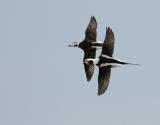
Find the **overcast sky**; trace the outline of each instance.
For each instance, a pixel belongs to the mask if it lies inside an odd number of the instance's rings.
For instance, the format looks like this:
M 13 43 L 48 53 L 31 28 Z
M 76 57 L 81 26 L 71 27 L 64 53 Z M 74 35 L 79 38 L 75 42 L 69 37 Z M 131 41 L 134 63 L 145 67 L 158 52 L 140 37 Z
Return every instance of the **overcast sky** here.
M 94 0 L 65 0 L 4 0 L 0 2 L 0 124 L 3 125 L 102 125 L 160 125 L 160 117 L 160 55 L 160 0 L 100 0 L 102 1 Z M 106 93 L 101 96 L 97 96 L 97 81 L 98 69 L 97 66 L 93 78 L 89 83 L 86 80 L 84 69 L 82 63 L 83 55 L 83 51 L 77 48 L 68 48 L 68 44 L 75 41 L 83 41 L 85 29 L 92 15 L 96 17 L 98 24 L 98 35 L 97 39 L 103 41 L 104 39 L 106 26 L 110 26 L 113 30 L 115 35 L 115 46 L 114 57 L 129 62 L 142 64 L 139 66 L 129 66 L 114 68 L 112 72 L 110 84 Z M 98 50 L 97 56 L 102 51 Z

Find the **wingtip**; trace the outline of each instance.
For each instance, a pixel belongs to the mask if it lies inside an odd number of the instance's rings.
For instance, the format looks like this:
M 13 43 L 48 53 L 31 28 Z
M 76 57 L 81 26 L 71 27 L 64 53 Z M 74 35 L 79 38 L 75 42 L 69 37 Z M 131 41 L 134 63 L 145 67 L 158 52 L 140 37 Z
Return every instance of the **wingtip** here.
M 91 80 L 87 78 L 87 82 L 89 82 Z
M 107 27 L 106 28 L 106 35 L 105 39 L 108 37 L 112 38 L 115 42 L 114 38 L 115 40 L 113 31 L 109 26 Z
M 98 96 L 100 96 L 104 94 L 105 92 L 106 91 L 102 92 L 98 92 L 97 95 Z
M 93 16 L 91 17 L 95 19 L 95 16 Z
M 93 20 L 97 23 L 95 16 L 91 16 L 91 20 Z
M 102 95 L 107 91 L 108 85 L 105 87 L 98 87 L 98 91 L 97 95 L 100 96 Z
M 99 96 L 103 95 L 106 91 L 108 89 L 98 89 L 97 97 L 98 96 Z
M 112 30 L 109 26 L 107 27 L 106 25 L 106 32 L 112 32 Z
M 91 80 L 91 78 L 87 78 L 87 82 L 90 82 Z
M 91 17 L 91 18 L 95 18 L 92 14 Z

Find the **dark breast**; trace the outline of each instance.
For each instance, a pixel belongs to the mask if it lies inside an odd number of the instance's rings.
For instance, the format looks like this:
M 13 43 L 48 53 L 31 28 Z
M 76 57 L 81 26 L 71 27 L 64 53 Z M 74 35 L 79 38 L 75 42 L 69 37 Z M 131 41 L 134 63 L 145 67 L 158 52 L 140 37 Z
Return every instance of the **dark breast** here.
M 95 58 L 96 56 L 96 48 L 92 48 L 91 45 L 92 47 L 92 42 L 90 42 L 83 40 L 85 41 L 82 41 L 79 45 L 79 46 L 84 52 L 84 60 L 90 58 Z
M 91 42 L 82 41 L 79 45 L 80 48 L 84 50 L 90 49 L 92 44 Z

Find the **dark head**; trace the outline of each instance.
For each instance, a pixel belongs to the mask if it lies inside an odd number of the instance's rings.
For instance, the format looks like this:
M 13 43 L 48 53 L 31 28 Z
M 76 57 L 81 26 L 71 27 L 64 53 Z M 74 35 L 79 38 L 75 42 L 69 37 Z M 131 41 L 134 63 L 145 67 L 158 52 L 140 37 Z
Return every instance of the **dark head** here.
M 68 45 L 70 47 L 79 47 L 79 43 L 78 42 L 74 42 Z

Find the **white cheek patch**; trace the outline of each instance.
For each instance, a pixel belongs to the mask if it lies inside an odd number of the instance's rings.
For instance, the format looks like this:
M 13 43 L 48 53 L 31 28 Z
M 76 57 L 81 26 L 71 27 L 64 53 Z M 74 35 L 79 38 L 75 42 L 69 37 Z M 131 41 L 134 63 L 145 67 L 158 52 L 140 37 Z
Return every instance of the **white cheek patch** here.
M 77 48 L 79 45 L 79 43 L 77 43 Z

